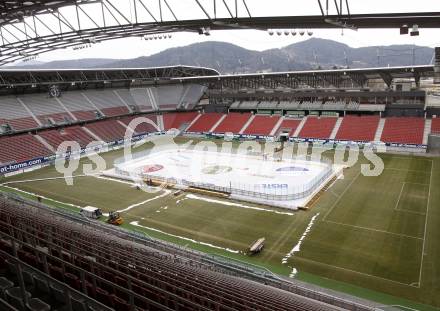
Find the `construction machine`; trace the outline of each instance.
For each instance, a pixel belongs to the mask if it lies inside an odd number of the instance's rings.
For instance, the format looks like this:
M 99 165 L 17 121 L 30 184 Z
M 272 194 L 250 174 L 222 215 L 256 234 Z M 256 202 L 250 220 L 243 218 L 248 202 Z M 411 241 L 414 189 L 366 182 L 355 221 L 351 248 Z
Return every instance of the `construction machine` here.
M 120 225 L 124 222 L 123 221 L 122 217 L 121 217 L 119 212 L 109 212 L 109 216 L 107 220 L 107 223 L 119 226 Z

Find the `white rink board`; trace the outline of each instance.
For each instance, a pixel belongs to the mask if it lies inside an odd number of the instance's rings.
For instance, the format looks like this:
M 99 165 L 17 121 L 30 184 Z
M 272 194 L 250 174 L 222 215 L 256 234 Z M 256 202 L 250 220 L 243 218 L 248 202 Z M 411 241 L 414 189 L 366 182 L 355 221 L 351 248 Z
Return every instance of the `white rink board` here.
M 158 151 L 140 158 L 116 165 L 116 169 L 138 175 L 142 173 L 146 176 L 165 179 L 174 179 L 179 184 L 191 183 L 208 185 L 214 187 L 222 187 L 227 190 L 240 189 L 240 192 L 232 191 L 231 197 L 247 201 L 294 209 L 309 200 L 311 195 L 319 190 L 334 174 L 323 179 L 323 174 L 329 171 L 329 164 L 320 162 L 295 159 L 289 159 L 275 162 L 272 158 L 265 160 L 261 156 L 190 150 L 175 150 Z M 313 184 L 312 193 L 302 198 L 286 199 L 288 195 L 301 192 L 309 188 Z M 318 179 L 322 179 L 317 185 L 316 183 Z

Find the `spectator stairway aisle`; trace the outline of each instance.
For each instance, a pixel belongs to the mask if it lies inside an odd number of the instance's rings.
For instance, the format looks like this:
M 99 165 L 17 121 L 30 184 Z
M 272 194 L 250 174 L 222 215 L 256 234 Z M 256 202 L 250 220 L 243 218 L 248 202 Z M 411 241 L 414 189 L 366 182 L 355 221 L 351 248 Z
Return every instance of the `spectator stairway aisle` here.
M 94 123 L 88 124 L 85 127 L 92 132 L 102 139 L 106 142 L 110 142 L 118 140 L 123 138 L 126 132 L 126 128 L 115 120 L 105 120 Z
M 47 125 L 69 123 L 75 120 L 74 119 L 68 110 L 66 110 L 64 106 L 60 104 L 56 98 L 51 98 L 46 94 L 35 94 L 31 95 L 26 95 L 20 96 L 19 100 L 39 119 L 42 125 Z
M 0 163 L 21 162 L 27 160 L 44 156 L 48 156 L 53 153 L 48 149 L 40 142 L 34 137 L 30 134 L 19 134 L 21 135 L 9 136 L 0 138 Z
M 106 116 L 110 117 L 111 116 L 116 116 L 126 114 L 130 112 L 128 108 L 112 90 L 100 91 L 95 90 L 91 90 L 83 94 Z
M 142 122 L 135 129 L 134 133 L 137 134 L 143 134 L 160 131 L 160 127 L 159 129 L 151 124 L 146 122 Z M 120 120 L 127 128 L 131 121 L 135 120 L 140 117 L 145 118 L 152 121 L 152 123 L 158 125 L 158 123 L 156 115 L 144 115 L 140 116 L 133 116 L 125 117 Z
M 205 113 L 200 116 L 190 127 L 185 130 L 188 132 L 210 132 L 211 128 L 218 122 L 223 115 L 224 114 L 216 113 Z
M 84 148 L 91 142 L 96 140 L 80 126 L 73 126 L 66 128 L 58 129 L 54 129 L 46 131 L 40 132 L 39 135 L 41 137 L 45 140 L 56 150 L 61 143 L 65 141 L 75 141 L 79 143 L 82 148 Z
M 338 130 L 335 126 L 338 118 L 334 117 L 324 117 L 308 116 L 301 119 L 294 119 L 286 117 L 262 115 L 253 115 L 249 113 L 238 113 L 232 112 L 226 115 L 218 113 L 174 112 L 161 115 L 148 114 L 139 116 L 148 118 L 156 124 L 161 123 L 158 128 L 150 124 L 142 123 L 136 129 L 134 135 L 144 134 L 159 131 L 173 128 L 189 132 L 208 132 L 221 133 L 232 132 L 233 134 L 277 136 L 281 133 L 287 133 L 291 137 L 318 139 L 330 139 L 337 129 L 335 140 L 366 142 L 376 140 L 380 140 L 386 143 L 409 144 L 424 144 L 430 131 L 440 133 L 440 119 L 425 120 L 424 118 L 410 117 L 392 117 L 380 119 L 379 116 L 358 116 L 348 115 L 338 121 L 342 121 Z M 83 147 L 92 141 L 100 141 L 111 142 L 120 140 L 124 138 L 129 123 L 138 116 L 131 115 L 115 119 L 97 120 L 82 126 L 76 125 L 65 125 L 61 128 L 40 130 L 31 134 L 12 136 L 4 135 L 0 137 L 1 154 L 0 163 L 17 162 L 28 160 L 37 157 L 51 155 L 62 141 L 75 140 Z
M 4 125 L 9 124 L 13 130 L 21 130 L 35 128 L 39 127 L 39 125 L 29 111 L 25 109 L 21 103 L 14 97 L 10 96 L 0 97 L 0 125 Z
M 236 134 L 238 134 L 249 119 L 251 115 L 250 113 L 240 113 L 232 112 L 227 115 L 215 129 L 214 132 L 217 133 L 222 133 L 230 132 Z
M 184 112 L 180 113 L 168 113 L 163 115 L 164 125 L 165 130 L 168 130 L 174 128 L 179 129 L 183 126 L 187 126 L 198 116 L 198 112 Z
M 281 132 L 288 132 L 289 137 L 293 137 L 295 131 L 301 122 L 301 120 L 299 119 L 284 119 L 279 128 L 277 134 L 278 132 L 278 136 Z
M 252 121 L 246 128 L 243 133 L 243 134 L 248 135 L 269 135 L 277 123 L 280 117 L 281 116 L 274 116 L 276 115 L 271 116 L 261 115 L 255 115 L 255 117 Z
M 140 310 L 178 310 L 182 311 L 203 310 L 215 310 L 306 311 L 330 311 L 342 309 L 263 284 L 221 273 L 221 269 L 215 266 L 181 256 L 177 256 L 166 249 L 158 252 L 153 241 L 149 247 L 131 241 L 121 232 L 106 233 L 99 225 L 78 224 L 46 210 L 33 208 L 23 204 L 19 206 L 12 201 L 0 197 L 0 266 L 7 266 L 11 257 L 20 263 L 27 264 L 67 286 L 73 291 L 86 293 L 91 302 L 77 299 L 75 305 L 85 311 L 84 305 L 96 301 L 117 311 Z M 52 293 L 52 300 L 46 300 L 46 303 L 66 303 L 70 298 L 65 287 L 55 286 L 50 283 L 40 282 L 38 286 L 49 288 L 47 292 Z M 18 305 L 27 303 L 33 295 L 29 293 L 9 302 Z M 36 282 L 34 274 L 28 270 L 27 281 Z M 32 285 L 23 284 L 24 290 L 29 291 Z M 14 277 L 13 271 L 6 276 Z

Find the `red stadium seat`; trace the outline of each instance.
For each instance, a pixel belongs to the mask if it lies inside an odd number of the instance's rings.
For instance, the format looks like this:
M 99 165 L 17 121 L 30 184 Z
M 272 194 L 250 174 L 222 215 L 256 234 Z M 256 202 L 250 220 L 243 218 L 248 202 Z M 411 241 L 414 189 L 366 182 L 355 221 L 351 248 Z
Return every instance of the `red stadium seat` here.
M 191 123 L 195 118 L 197 116 L 197 112 L 184 112 L 180 113 L 173 113 L 165 114 L 163 115 L 164 125 L 165 130 L 168 130 L 174 128 L 179 129 L 182 125 L 186 123 L 187 124 Z
M 359 141 L 373 141 L 379 124 L 380 118 L 379 116 L 361 116 L 363 117 L 347 115 L 343 120 L 336 136 L 336 140 Z
M 0 154 L 0 163 L 21 162 L 27 160 L 44 156 L 48 156 L 52 154 L 52 152 L 46 148 L 43 144 L 30 134 L 21 134 L 23 135 L 12 136 L 0 137 L 0 150 L 2 151 Z
M 440 134 L 440 118 L 433 118 L 432 121 L 431 128 L 431 132 L 434 133 Z
M 236 134 L 238 134 L 249 119 L 252 115 L 249 113 L 240 113 L 230 112 L 214 130 L 215 133 L 223 133 L 230 132 Z
M 381 141 L 388 143 L 415 144 L 422 144 L 424 131 L 425 119 L 417 117 L 390 117 L 386 119 L 381 139 Z
M 247 127 L 243 133 L 243 134 L 252 135 L 269 135 L 277 123 L 280 117 L 281 116 L 274 116 L 256 115 L 254 119 L 252 121 Z
M 200 116 L 186 131 L 189 132 L 209 132 L 214 125 L 218 122 L 223 115 L 224 114 L 216 113 L 205 113 Z
M 304 138 L 322 139 L 326 139 L 330 138 L 331 133 L 336 123 L 337 119 L 336 117 L 319 117 L 309 116 L 299 134 L 299 137 Z

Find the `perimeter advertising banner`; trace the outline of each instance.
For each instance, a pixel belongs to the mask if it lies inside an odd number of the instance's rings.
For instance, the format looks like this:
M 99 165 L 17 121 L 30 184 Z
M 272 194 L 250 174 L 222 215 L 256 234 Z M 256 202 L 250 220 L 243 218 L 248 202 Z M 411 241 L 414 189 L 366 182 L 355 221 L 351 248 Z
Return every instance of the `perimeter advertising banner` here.
M 4 175 L 5 174 L 10 173 L 32 167 L 32 166 L 39 165 L 43 164 L 49 161 L 47 158 L 42 157 L 40 158 L 36 158 L 22 162 L 9 164 L 2 166 L 0 166 L 0 175 Z

